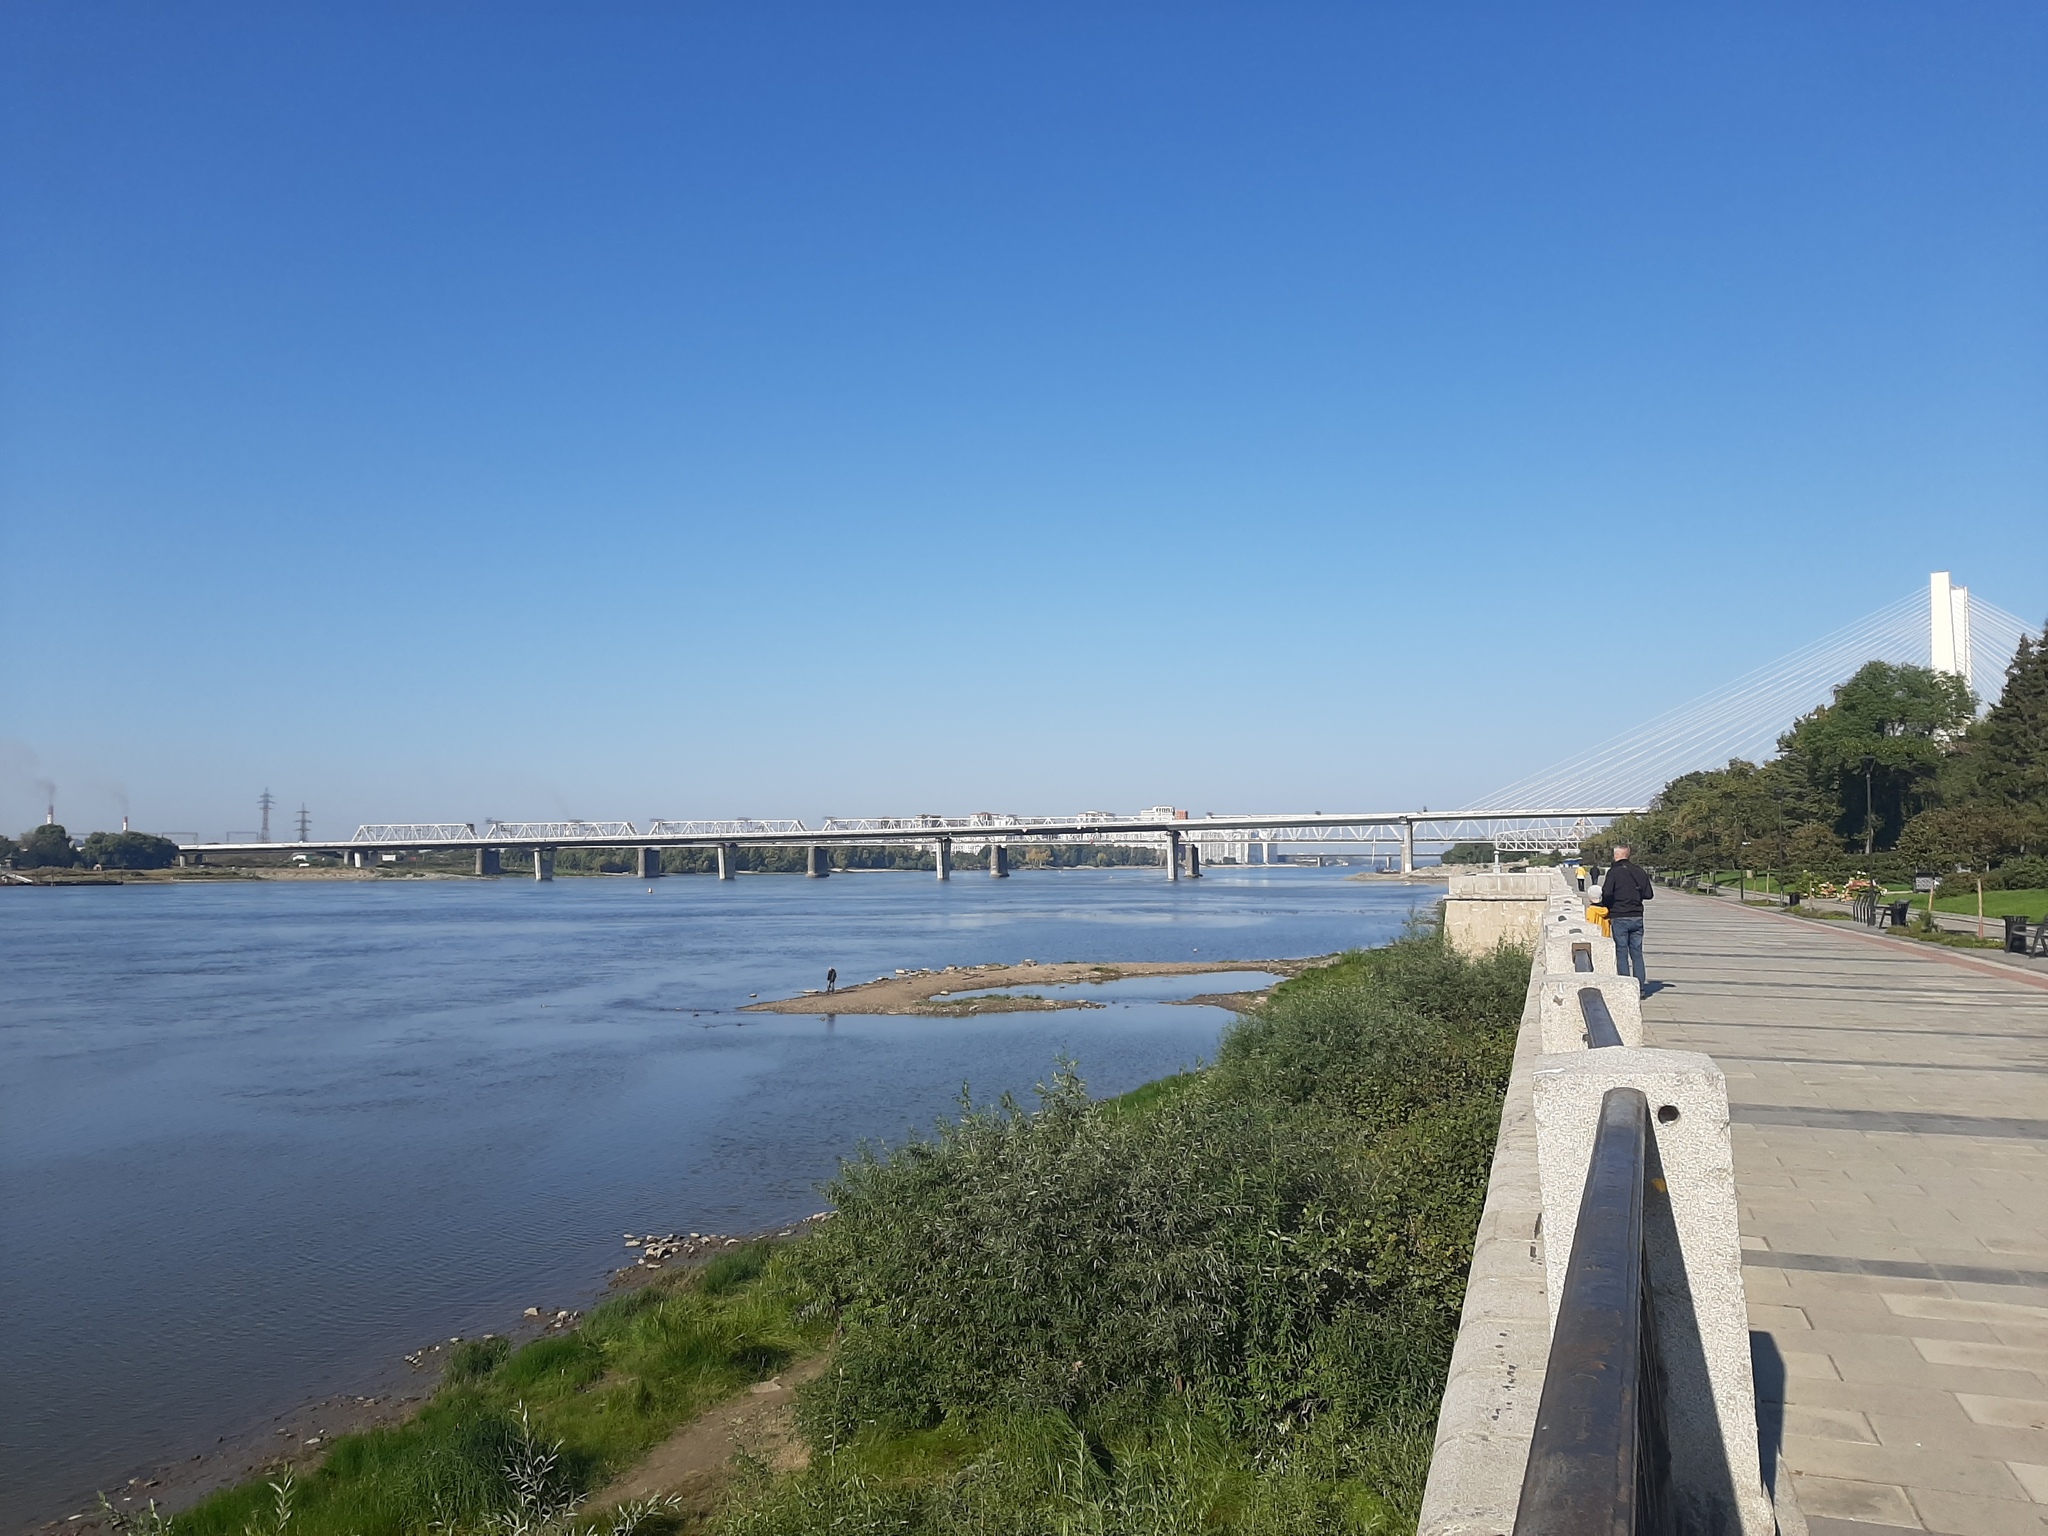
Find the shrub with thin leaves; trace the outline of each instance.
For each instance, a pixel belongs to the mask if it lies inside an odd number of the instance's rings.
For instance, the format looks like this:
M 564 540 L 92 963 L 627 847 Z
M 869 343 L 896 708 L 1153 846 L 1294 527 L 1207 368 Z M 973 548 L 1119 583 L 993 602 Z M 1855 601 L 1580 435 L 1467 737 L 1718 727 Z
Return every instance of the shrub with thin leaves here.
M 731 1532 L 866 1530 L 1390 1529 L 1413 1514 L 1469 1262 L 1526 978 L 1525 954 L 1469 962 L 1418 936 L 1294 981 L 1228 1033 L 1214 1067 L 1134 1111 L 1094 1104 L 1069 1066 L 1040 1088 L 1037 1106 L 968 1104 L 928 1139 L 846 1163 L 832 1190 L 839 1217 L 787 1260 L 802 1303 L 841 1332 L 831 1370 L 805 1391 L 801 1419 L 819 1460 L 798 1478 L 758 1478 L 727 1516 Z M 1022 1425 L 1059 1425 L 1072 1463 L 1019 1449 Z M 891 1456 L 951 1427 L 954 1454 L 905 1470 Z

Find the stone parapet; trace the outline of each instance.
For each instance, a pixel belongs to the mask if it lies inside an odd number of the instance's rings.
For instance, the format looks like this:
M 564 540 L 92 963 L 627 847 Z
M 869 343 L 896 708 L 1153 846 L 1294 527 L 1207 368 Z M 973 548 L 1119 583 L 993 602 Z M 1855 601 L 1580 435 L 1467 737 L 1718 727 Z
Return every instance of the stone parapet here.
M 1537 973 L 1531 974 L 1465 1298 L 1442 1402 L 1418 1530 L 1419 1536 L 1503 1536 L 1512 1528 L 1549 1354 L 1549 1319 L 1541 1229 L 1542 1203 L 1530 1070 L 1543 1051 Z
M 1645 1268 L 1667 1385 L 1665 1403 L 1672 1448 L 1673 1488 L 1689 1528 L 1764 1536 L 1779 1527 L 1760 1475 L 1725 1082 L 1710 1057 L 1645 1048 L 1638 983 L 1615 974 L 1612 942 L 1586 919 L 1583 900 L 1558 871 L 1517 876 L 1458 876 L 1446 909 L 1447 943 L 1461 902 L 1468 914 L 1522 903 L 1536 907 L 1530 978 L 1418 1527 L 1419 1536 L 1505 1536 L 1514 1526 L 1548 1362 L 1553 1305 L 1568 1264 L 1601 1098 L 1610 1086 L 1638 1087 L 1649 1099 L 1653 1140 L 1646 1201 Z M 1589 1050 L 1577 993 L 1588 986 L 1600 991 L 1623 1045 Z M 1573 949 L 1589 949 L 1595 971 L 1575 970 Z M 1486 930 L 1469 914 L 1459 930 L 1470 936 Z
M 1571 893 L 1562 875 L 1556 868 L 1512 873 L 1486 872 L 1454 875 L 1449 878 L 1444 920 L 1445 942 L 1455 951 L 1472 957 L 1487 954 L 1504 944 L 1519 948 L 1534 947 L 1551 906 Z
M 1609 973 L 1551 972 L 1539 977 L 1536 989 L 1540 1014 L 1541 1048 L 1546 1054 L 1582 1050 L 1588 1048 L 1579 993 L 1588 986 L 1600 992 L 1624 1046 L 1639 1047 L 1644 1043 L 1640 995 L 1642 985 L 1633 978 Z
M 1663 1415 L 1671 1451 L 1671 1485 L 1680 1530 L 1768 1536 L 1776 1527 L 1762 1482 L 1726 1088 L 1723 1074 L 1708 1056 L 1699 1053 L 1621 1047 L 1540 1056 L 1530 1065 L 1540 1180 L 1546 1295 L 1553 1326 L 1564 1285 L 1603 1097 L 1613 1087 L 1640 1089 L 1649 1102 L 1651 1142 L 1643 1202 L 1643 1254 L 1663 1389 Z

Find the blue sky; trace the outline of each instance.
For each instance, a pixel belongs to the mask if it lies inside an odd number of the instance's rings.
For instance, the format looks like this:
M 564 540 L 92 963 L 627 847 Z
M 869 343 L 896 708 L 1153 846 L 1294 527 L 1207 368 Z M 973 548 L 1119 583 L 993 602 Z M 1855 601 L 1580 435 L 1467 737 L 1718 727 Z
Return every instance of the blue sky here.
M 2035 622 L 2048 610 L 2048 12 L 2035 5 L 1466 6 L 94 5 L 16 2 L 0 24 L 0 826 L 39 820 L 46 778 L 73 830 L 117 822 L 207 834 L 249 827 L 265 785 L 329 835 L 366 819 L 1252 808 L 1459 805 L 1919 587 L 1936 567 Z

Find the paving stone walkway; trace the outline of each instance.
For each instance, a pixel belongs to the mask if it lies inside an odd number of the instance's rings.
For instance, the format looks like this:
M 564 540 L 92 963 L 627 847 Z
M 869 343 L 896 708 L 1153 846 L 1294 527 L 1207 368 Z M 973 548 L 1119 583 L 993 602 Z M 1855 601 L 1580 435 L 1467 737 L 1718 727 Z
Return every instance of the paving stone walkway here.
M 1711 1053 L 1728 1077 L 1749 1306 L 1769 1475 L 1789 1477 L 1813 1536 L 1883 1536 L 1897 1530 L 1963 1536 L 2048 1536 L 2048 989 L 2036 974 L 1716 900 L 1660 891 L 1649 913 L 1646 955 L 1656 990 L 1644 1005 L 1648 1044 Z

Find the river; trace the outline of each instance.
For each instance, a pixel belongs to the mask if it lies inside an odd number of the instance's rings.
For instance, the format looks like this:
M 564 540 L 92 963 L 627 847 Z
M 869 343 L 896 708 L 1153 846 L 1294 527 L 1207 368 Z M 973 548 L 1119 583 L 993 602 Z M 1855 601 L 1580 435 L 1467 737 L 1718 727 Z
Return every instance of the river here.
M 144 1465 L 195 1456 L 312 1397 L 369 1382 L 422 1342 L 502 1328 L 528 1304 L 581 1307 L 625 1259 L 621 1232 L 761 1230 L 816 1210 L 836 1160 L 864 1138 L 896 1140 L 952 1109 L 965 1082 L 978 1100 L 1029 1089 L 1069 1054 L 1097 1094 L 1117 1093 L 1211 1054 L 1227 1014 L 1158 1000 L 1157 987 L 1105 1009 L 947 1018 L 742 1015 L 743 1004 L 821 985 L 829 965 L 849 984 L 902 968 L 1000 961 L 1246 959 L 1310 955 L 1385 941 L 1439 888 L 1345 881 L 1341 869 L 1223 869 L 1174 885 L 1154 870 L 1021 872 L 1006 881 L 887 872 L 801 877 L 226 883 L 0 890 L 0 1301 L 12 1332 L 0 1398 L 0 1502 L 15 1527 L 73 1513 Z

